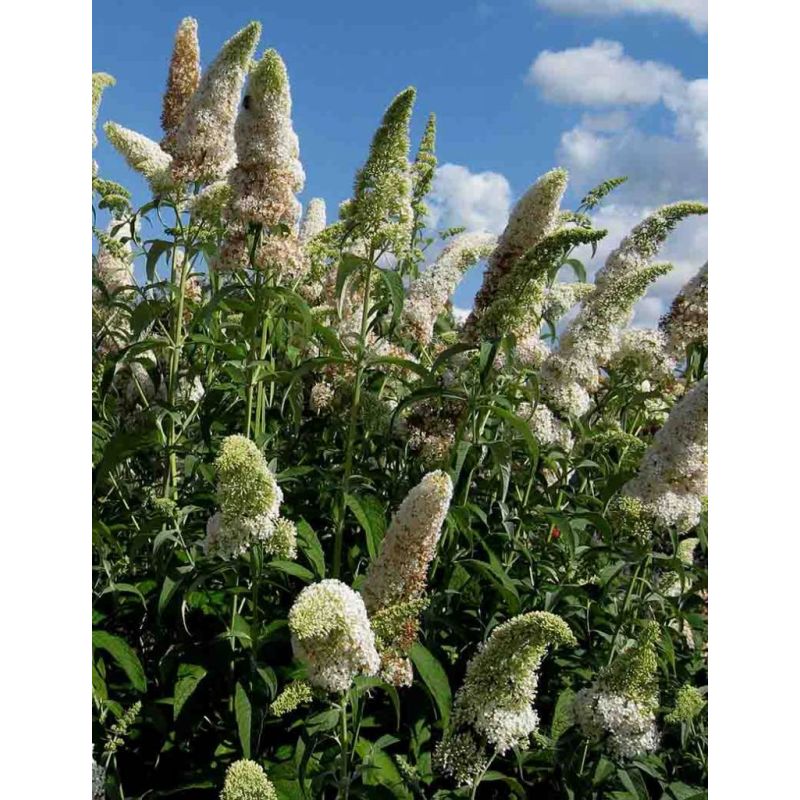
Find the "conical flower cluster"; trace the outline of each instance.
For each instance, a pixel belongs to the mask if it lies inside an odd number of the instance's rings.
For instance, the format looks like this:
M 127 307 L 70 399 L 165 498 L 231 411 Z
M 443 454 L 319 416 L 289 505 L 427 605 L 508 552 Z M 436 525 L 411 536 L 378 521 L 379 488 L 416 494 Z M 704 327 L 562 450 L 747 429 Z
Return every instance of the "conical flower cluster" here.
M 161 120 L 162 128 L 165 134 L 161 144 L 162 149 L 168 153 L 172 152 L 172 143 L 175 133 L 183 119 L 190 99 L 197 89 L 200 81 L 200 57 L 197 30 L 197 20 L 187 16 L 181 22 L 176 33 L 163 102 Z
M 677 692 L 673 708 L 664 718 L 666 722 L 678 724 L 683 723 L 689 723 L 700 714 L 705 706 L 706 702 L 704 695 L 694 686 L 690 684 L 684 684 Z
M 201 79 L 198 87 L 188 102 L 184 115 L 171 140 L 170 146 L 173 157 L 172 172 L 177 181 L 212 181 L 224 177 L 235 162 L 234 124 L 241 91 L 249 65 L 261 32 L 261 24 L 252 21 L 227 41 L 214 61 Z
M 468 664 L 464 681 L 455 698 L 450 730 L 437 750 L 437 760 L 444 772 L 451 775 L 460 783 L 468 783 L 481 769 L 487 757 L 481 743 L 486 743 L 492 752 L 504 753 L 512 747 L 526 745 L 529 735 L 538 729 L 538 715 L 533 707 L 538 684 L 538 670 L 549 646 L 576 645 L 576 638 L 562 618 L 548 612 L 536 611 L 518 616 L 497 627 L 484 645 Z
M 487 233 L 462 233 L 453 238 L 443 250 L 431 267 L 411 283 L 403 306 L 402 317 L 404 329 L 409 335 L 421 344 L 430 343 L 435 322 L 467 270 L 494 250 L 497 238 Z
M 654 384 L 669 385 L 675 382 L 676 363 L 667 350 L 667 339 L 661 331 L 649 329 L 628 329 L 621 334 L 617 348 L 611 357 L 608 365 L 612 370 L 623 371 L 635 376 L 640 380 L 646 380 Z
M 309 684 L 330 692 L 342 692 L 348 689 L 356 675 L 375 675 L 381 665 L 364 603 L 360 595 L 338 580 L 328 579 L 304 588 L 290 610 L 288 620 L 292 638 L 292 646 L 295 656 L 307 665 Z
M 533 433 L 540 445 L 557 447 L 568 453 L 572 448 L 574 441 L 568 425 L 557 418 L 548 407 L 541 403 L 533 407 L 525 401 L 517 407 L 517 415 L 521 418 L 527 420 Z
M 274 787 L 261 766 L 254 761 L 247 759 L 242 759 L 232 764 L 227 770 L 220 800 L 277 800 L 278 796 Z
M 705 264 L 699 271 L 681 290 L 674 300 L 668 313 L 660 321 L 659 326 L 667 339 L 667 347 L 672 356 L 679 360 L 683 359 L 690 345 L 708 345 L 708 264 Z
M 655 622 L 649 622 L 637 638 L 636 643 L 620 655 L 599 677 L 592 686 L 577 693 L 573 708 L 576 721 L 588 738 L 597 739 L 607 735 L 609 751 L 617 758 L 628 759 L 656 749 L 659 738 L 655 723 L 655 711 L 658 705 L 657 660 L 654 646 L 660 632 Z
M 409 125 L 416 93 L 414 87 L 409 87 L 397 95 L 386 110 L 381 123 L 373 138 L 368 158 L 356 175 L 353 199 L 342 206 L 340 213 L 352 239 L 363 242 L 367 255 L 390 252 L 400 257 L 408 248 L 413 221 L 411 202 L 412 190 L 411 171 L 408 161 L 409 145 Z
M 568 178 L 567 172 L 559 168 L 546 173 L 536 180 L 514 207 L 496 248 L 489 258 L 482 284 L 474 300 L 474 308 L 467 322 L 467 328 L 472 329 L 483 311 L 495 300 L 501 281 L 512 269 L 522 255 L 555 229 L 558 219 L 560 203 L 566 189 Z
M 110 142 L 125 159 L 129 167 L 143 175 L 148 182 L 154 194 L 160 194 L 170 191 L 174 185 L 170 168 L 172 160 L 171 156 L 162 150 L 158 143 L 139 133 L 112 122 L 107 122 L 104 126 L 104 130 Z
M 561 337 L 558 346 L 543 365 L 541 376 L 541 388 L 548 405 L 562 413 L 580 416 L 590 408 L 593 394 L 599 386 L 599 369 L 607 364 L 617 348 L 621 329 L 628 324 L 635 303 L 654 280 L 671 269 L 671 265 L 649 264 L 649 259 L 656 254 L 670 232 L 680 220 L 689 215 L 706 213 L 706 207 L 697 203 L 678 203 L 660 209 L 637 226 L 608 257 L 595 279 L 596 290 L 585 299 L 578 314 Z
M 134 285 L 133 272 L 133 255 L 130 237 L 130 225 L 123 221 L 112 218 L 105 233 L 97 233 L 100 244 L 93 266 L 93 277 L 102 284 L 108 294 L 112 295 Z M 93 286 L 92 299 L 92 321 L 93 345 L 98 354 L 102 355 L 119 350 L 130 336 L 130 327 L 129 318 L 119 309 L 106 302 L 102 290 Z
M 233 435 L 224 440 L 215 464 L 217 472 L 217 499 L 221 509 L 208 520 L 205 546 L 207 553 L 227 559 L 246 553 L 255 543 L 260 543 L 266 552 L 285 558 L 293 558 L 296 548 L 293 524 L 278 517 L 283 495 L 262 453 L 252 441 L 241 435 Z
M 411 202 L 415 228 L 418 230 L 424 227 L 428 209 L 424 200 L 431 188 L 437 164 L 437 159 L 435 154 L 436 138 L 436 114 L 430 113 L 412 168 L 412 197 Z
M 324 230 L 326 226 L 326 205 L 324 199 L 315 197 L 310 200 L 300 223 L 299 236 L 300 241 L 304 245 Z
M 96 126 L 98 114 L 103 92 L 107 87 L 115 85 L 116 81 L 112 76 L 106 73 L 99 72 L 92 74 L 92 138 L 93 148 L 97 146 Z
M 301 208 L 295 194 L 302 190 L 305 177 L 299 158 L 299 143 L 291 122 L 291 99 L 286 67 L 276 50 L 268 50 L 251 72 L 245 90 L 244 100 L 235 124 L 235 138 L 238 161 L 228 177 L 231 190 L 229 214 L 233 224 L 221 253 L 219 265 L 220 269 L 243 268 L 249 266 L 251 248 L 248 244 L 247 231 L 250 224 L 262 225 L 257 247 L 253 254 L 254 266 L 259 269 L 276 268 L 280 274 L 292 280 L 299 278 L 307 269 L 307 259 L 296 234 Z
M 453 487 L 449 475 L 442 471 L 434 471 L 424 476 L 420 483 L 410 491 L 393 517 L 377 557 L 370 565 L 361 593 L 371 618 L 381 614 L 389 616 L 387 630 L 382 632 L 382 656 L 384 673 L 400 678 L 410 674 L 410 666 L 405 661 L 407 654 L 416 638 L 418 624 L 416 618 L 420 610 L 417 602 L 424 596 L 429 565 L 433 559 L 452 497 Z M 391 613 L 392 609 L 399 609 L 399 613 Z
M 623 487 L 623 495 L 641 504 L 644 511 L 659 528 L 674 528 L 680 533 L 690 530 L 699 522 L 704 498 L 707 494 L 708 468 L 708 383 L 706 378 L 693 386 L 687 394 L 675 405 L 663 427 L 659 430 L 644 456 L 638 474 Z

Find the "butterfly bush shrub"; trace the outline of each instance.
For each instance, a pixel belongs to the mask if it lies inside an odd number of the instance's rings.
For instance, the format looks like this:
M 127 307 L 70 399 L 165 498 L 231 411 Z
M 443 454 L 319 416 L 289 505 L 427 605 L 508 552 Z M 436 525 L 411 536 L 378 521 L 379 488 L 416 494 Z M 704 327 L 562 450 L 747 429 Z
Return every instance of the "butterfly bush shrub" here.
M 407 87 L 388 103 L 347 201 L 332 216 L 319 197 L 300 202 L 305 176 L 293 123 L 289 69 L 275 48 L 258 52 L 261 27 L 255 21 L 233 35 L 202 69 L 197 22 L 189 17 L 179 25 L 166 79 L 160 142 L 102 117 L 101 97 L 116 84 L 105 72 L 93 75 L 93 145 L 99 128 L 153 194 L 141 207 L 93 161 L 92 353 L 93 457 L 92 798 L 603 798 L 702 798 L 707 780 L 707 264 L 687 283 L 655 331 L 630 328 L 634 305 L 671 266 L 657 260 L 659 249 L 684 218 L 706 212 L 702 204 L 681 200 L 652 212 L 618 243 L 589 280 L 583 260 L 605 236 L 591 215 L 624 178 L 614 178 L 588 191 L 577 209 L 563 206 L 569 175 L 555 168 L 531 183 L 500 232 L 432 229 L 425 204 L 436 168 L 436 118 L 430 114 L 415 153 L 410 132 L 417 92 Z M 483 261 L 483 280 L 468 320 L 456 319 L 450 298 L 468 269 Z

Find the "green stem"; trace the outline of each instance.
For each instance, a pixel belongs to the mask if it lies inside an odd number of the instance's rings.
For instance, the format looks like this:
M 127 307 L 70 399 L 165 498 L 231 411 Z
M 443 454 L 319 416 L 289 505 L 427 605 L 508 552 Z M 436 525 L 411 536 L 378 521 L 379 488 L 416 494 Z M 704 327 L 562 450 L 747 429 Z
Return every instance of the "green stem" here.
M 341 715 L 341 750 L 340 781 L 341 797 L 345 800 L 349 797 L 349 785 L 350 781 L 349 766 L 349 748 L 348 735 L 347 712 L 347 701 L 348 695 L 346 691 L 342 696 Z
M 177 291 L 178 297 L 174 314 L 172 338 L 172 346 L 168 377 L 168 403 L 171 411 L 175 404 L 180 358 L 183 342 L 183 321 L 185 298 L 185 282 L 190 266 L 189 260 L 184 251 L 184 256 L 177 285 L 175 281 L 176 274 L 174 265 L 177 248 L 173 247 L 172 278 L 173 291 Z M 177 490 L 177 457 L 173 449 L 176 441 L 175 421 L 171 413 L 167 418 L 167 446 L 169 457 L 168 471 L 165 477 L 164 496 L 169 496 L 170 492 Z
M 337 579 L 341 572 L 343 549 L 343 537 L 346 508 L 345 496 L 349 488 L 349 483 L 352 470 L 353 454 L 358 418 L 358 413 L 361 394 L 361 386 L 364 370 L 364 352 L 369 319 L 369 307 L 372 266 L 370 261 L 366 274 L 360 333 L 360 345 L 350 417 L 345 449 L 345 456 L 342 483 L 342 492 L 341 511 L 335 531 L 333 568 L 332 576 Z
M 633 576 L 629 584 L 623 604 L 612 640 L 612 645 L 606 667 L 611 664 L 616 651 L 618 637 L 625 620 L 625 617 L 632 594 L 644 562 L 640 562 L 637 566 Z
M 473 785 L 470 796 L 471 800 L 475 800 L 477 796 L 478 787 L 488 771 L 494 759 L 496 754 L 493 754 L 486 764 L 486 765 L 474 782 Z

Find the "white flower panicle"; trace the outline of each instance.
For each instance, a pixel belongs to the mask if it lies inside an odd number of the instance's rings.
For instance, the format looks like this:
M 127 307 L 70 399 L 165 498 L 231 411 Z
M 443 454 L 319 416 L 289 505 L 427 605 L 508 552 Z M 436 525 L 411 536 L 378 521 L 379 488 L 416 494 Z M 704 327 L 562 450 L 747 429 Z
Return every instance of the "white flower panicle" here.
M 689 215 L 706 213 L 706 206 L 696 203 L 677 203 L 660 209 L 640 223 L 608 257 L 595 279 L 595 291 L 585 298 L 578 314 L 561 337 L 558 345 L 542 367 L 541 388 L 548 405 L 560 412 L 580 417 L 592 406 L 592 395 L 599 387 L 599 368 L 606 366 L 618 346 L 620 332 L 630 321 L 634 305 L 653 281 L 670 270 L 672 265 L 649 263 L 649 259 L 656 254 L 670 232 L 680 220 Z
M 107 239 L 100 244 L 96 257 L 95 276 L 103 283 L 107 290 L 111 293 L 134 285 L 133 270 L 133 255 L 130 237 L 130 227 L 125 220 L 112 219 L 107 226 Z
M 447 302 L 468 269 L 480 260 L 486 257 L 494 250 L 497 240 L 491 233 L 461 233 L 453 238 L 443 250 L 431 267 L 410 284 L 403 310 L 403 323 L 405 331 L 418 342 L 425 344 L 430 343 L 436 318 L 444 309 Z
M 220 510 L 207 521 L 205 548 L 207 553 L 225 559 L 233 558 L 243 554 L 256 544 L 261 544 L 267 553 L 287 558 L 294 557 L 294 529 L 287 530 L 286 523 L 277 518 L 283 497 L 282 492 L 262 453 L 255 444 L 244 436 L 234 435 L 224 440 L 215 464 L 217 471 L 217 494 Z
M 220 800 L 278 800 L 278 796 L 274 787 L 263 768 L 256 762 L 248 759 L 243 759 L 233 763 L 227 770 Z
M 557 225 L 560 203 L 567 186 L 568 175 L 565 170 L 558 168 L 545 173 L 533 184 L 513 208 L 505 229 L 500 237 L 496 248 L 489 258 L 482 284 L 475 298 L 473 311 L 467 321 L 467 328 L 472 328 L 483 310 L 493 302 L 502 278 L 508 274 L 518 259 L 545 236 L 553 231 Z
M 291 97 L 287 71 L 284 62 L 275 50 L 269 49 L 253 68 L 246 83 L 243 102 L 235 124 L 235 136 L 237 164 L 229 176 L 232 193 L 231 213 L 235 219 L 272 226 L 282 223 L 292 228 L 299 217 L 300 205 L 295 196 L 303 188 L 305 177 L 299 158 L 299 142 L 291 121 Z
M 231 198 L 231 189 L 228 181 L 221 179 L 206 186 L 198 193 L 190 197 L 186 202 L 186 207 L 189 212 L 204 220 L 213 221 L 220 219 L 226 210 Z
M 571 283 L 559 282 L 547 289 L 543 302 L 542 315 L 554 323 L 567 313 L 574 305 L 586 299 L 595 289 L 594 285 L 586 283 L 576 282 Z
M 517 409 L 517 415 L 529 422 L 530 428 L 539 443 L 546 446 L 555 446 L 567 453 L 571 451 L 574 441 L 568 425 L 557 418 L 548 407 L 540 403 L 533 407 L 525 401 Z
M 314 237 L 325 229 L 326 225 L 326 205 L 324 199 L 315 197 L 310 200 L 300 223 L 299 236 L 300 241 L 305 245 Z
M 449 475 L 440 469 L 428 474 L 409 492 L 394 515 L 388 530 L 382 542 L 379 556 L 370 564 L 365 582 L 361 591 L 370 614 L 398 603 L 420 598 L 425 590 L 428 568 L 435 554 L 443 523 L 446 517 L 452 497 L 453 487 Z
M 657 662 L 655 644 L 660 632 L 655 622 L 648 622 L 634 644 L 617 657 L 613 663 L 601 673 L 593 684 L 577 693 L 574 701 L 573 710 L 576 721 L 588 738 L 598 739 L 607 734 L 609 751 L 618 758 L 627 759 L 656 750 L 659 738 L 655 723 L 655 712 L 658 706 Z
M 171 151 L 174 157 L 172 171 L 177 181 L 213 181 L 224 177 L 235 162 L 234 127 L 239 98 L 249 64 L 261 32 L 261 24 L 252 21 L 224 44 L 219 54 L 203 76 L 198 87 L 187 104 L 185 112 L 172 140 Z
M 425 605 L 423 598 L 426 589 L 428 568 L 433 559 L 452 497 L 453 485 L 448 473 L 438 470 L 427 474 L 408 494 L 393 517 L 377 558 L 371 562 L 361 593 L 376 630 L 380 637 L 379 646 L 382 663 L 382 674 L 387 681 L 399 686 L 411 685 L 413 671 L 407 656 L 417 636 L 419 613 Z
M 303 589 L 290 610 L 288 618 L 294 655 L 307 665 L 309 684 L 330 692 L 345 692 L 357 675 L 374 675 L 378 672 L 380 661 L 364 603 L 360 595 L 338 580 L 327 579 Z
M 611 357 L 608 366 L 613 370 L 625 370 L 631 372 L 641 379 L 650 381 L 657 384 L 674 384 L 677 364 L 667 350 L 667 339 L 661 331 L 650 329 L 628 329 L 622 333 L 617 348 Z
M 436 759 L 442 770 L 452 775 L 460 782 L 474 772 L 474 764 L 457 764 L 456 754 L 464 758 L 471 752 L 474 760 L 486 761 L 479 743 L 485 742 L 493 751 L 502 754 L 512 747 L 526 745 L 528 737 L 538 729 L 538 716 L 533 707 L 538 685 L 538 670 L 549 646 L 576 645 L 576 638 L 562 618 L 548 612 L 537 611 L 520 615 L 497 627 L 486 642 L 468 664 L 464 681 L 455 698 L 450 729 L 437 750 Z
M 708 346 L 708 264 L 706 263 L 700 270 L 681 290 L 675 298 L 669 311 L 660 321 L 659 326 L 666 336 L 668 350 L 676 359 L 681 360 L 685 357 L 687 349 L 691 344 Z
M 575 720 L 589 738 L 600 739 L 604 734 L 608 734 L 607 745 L 612 755 L 620 759 L 630 759 L 643 754 L 655 751 L 660 741 L 653 713 L 641 703 L 613 692 L 605 691 L 596 685 L 577 692 L 573 708 Z
M 223 269 L 247 267 L 251 249 L 247 243 L 247 225 L 254 222 L 263 226 L 254 256 L 253 266 L 263 270 L 273 265 L 284 278 L 296 280 L 308 270 L 308 260 L 295 232 L 301 208 L 295 194 L 303 189 L 305 177 L 299 158 L 299 142 L 291 123 L 291 98 L 286 67 L 276 50 L 268 50 L 252 70 L 246 86 L 244 100 L 234 127 L 238 162 L 229 175 L 231 194 L 229 213 L 235 224 L 222 250 L 219 267 Z M 277 226 L 285 226 L 289 231 L 272 230 Z
M 105 780 L 106 772 L 105 768 L 98 764 L 93 757 L 92 762 L 92 800 L 105 800 L 106 795 L 105 790 Z
M 659 528 L 674 528 L 680 533 L 690 530 L 700 521 L 703 499 L 707 495 L 708 445 L 708 383 L 705 377 L 693 386 L 685 396 L 675 405 L 643 457 L 638 474 L 623 487 L 623 495 L 638 500 Z
M 200 79 L 200 57 L 197 30 L 197 22 L 194 18 L 186 17 L 181 22 L 176 33 L 162 107 L 161 124 L 165 135 L 160 145 L 167 153 L 171 152 L 173 137 L 183 118 L 190 99 L 198 87 Z
M 172 158 L 169 154 L 163 151 L 158 143 L 139 133 L 112 122 L 106 122 L 103 127 L 107 137 L 116 150 L 123 156 L 129 167 L 143 175 L 148 182 L 154 194 L 161 194 L 170 191 L 174 186 L 170 169 Z

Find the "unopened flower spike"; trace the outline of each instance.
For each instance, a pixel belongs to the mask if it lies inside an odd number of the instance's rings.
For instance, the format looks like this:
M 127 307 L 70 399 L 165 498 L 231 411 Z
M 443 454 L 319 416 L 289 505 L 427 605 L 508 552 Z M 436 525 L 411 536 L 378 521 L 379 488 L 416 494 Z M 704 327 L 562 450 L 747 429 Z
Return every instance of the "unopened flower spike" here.
M 167 152 L 172 152 L 172 141 L 176 131 L 182 121 L 189 102 L 198 87 L 200 80 L 200 56 L 197 29 L 197 21 L 191 17 L 186 17 L 181 22 L 176 33 L 162 107 L 161 124 L 165 135 L 160 145 Z
M 293 523 L 278 517 L 283 494 L 262 453 L 252 441 L 241 435 L 233 435 L 225 439 L 215 463 L 217 474 L 217 499 L 221 509 L 208 520 L 205 547 L 208 554 L 231 559 L 246 552 L 255 544 L 260 544 L 267 553 L 283 558 L 293 558 L 296 553 L 296 535 Z
M 202 77 L 198 86 L 188 103 L 171 145 L 171 151 L 174 157 L 173 172 L 177 180 L 212 181 L 223 177 L 235 163 L 234 127 L 241 91 L 249 65 L 261 32 L 261 24 L 252 21 L 224 44 L 219 54 Z
M 100 72 L 92 74 L 92 137 L 93 147 L 97 146 L 96 125 L 102 95 L 105 89 L 116 84 L 114 77 L 107 73 Z
M 353 238 L 365 240 L 368 250 L 387 249 L 399 256 L 407 249 L 410 238 L 412 222 L 411 196 L 412 186 L 408 156 L 410 144 L 409 127 L 416 91 L 412 86 L 397 95 L 386 110 L 380 126 L 374 135 L 367 160 L 356 174 L 353 198 L 341 212 Z

